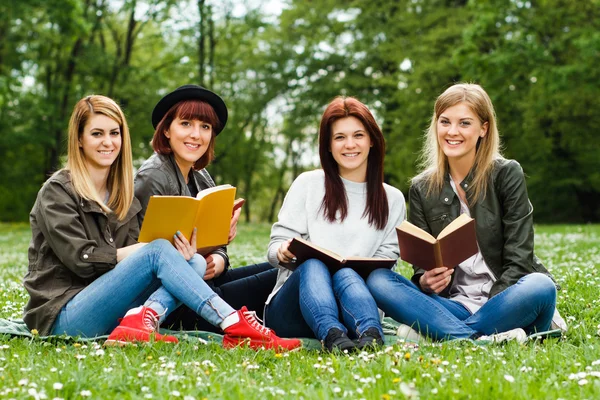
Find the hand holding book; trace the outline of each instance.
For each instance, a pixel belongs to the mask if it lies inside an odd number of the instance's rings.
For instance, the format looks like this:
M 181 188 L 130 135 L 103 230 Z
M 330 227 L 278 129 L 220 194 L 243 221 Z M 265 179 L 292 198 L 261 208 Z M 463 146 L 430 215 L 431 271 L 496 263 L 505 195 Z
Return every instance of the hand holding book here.
M 475 221 L 466 214 L 462 214 L 442 230 L 436 239 L 432 235 L 407 221 L 396 228 L 400 250 L 400 258 L 405 261 L 425 270 L 431 270 L 435 268 L 446 267 L 453 268 L 478 252 L 475 228 Z

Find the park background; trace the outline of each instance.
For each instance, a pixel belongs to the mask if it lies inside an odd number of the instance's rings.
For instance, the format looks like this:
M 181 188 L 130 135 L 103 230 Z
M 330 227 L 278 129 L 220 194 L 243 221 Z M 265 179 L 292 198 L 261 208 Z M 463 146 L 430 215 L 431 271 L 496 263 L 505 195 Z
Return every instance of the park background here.
M 216 159 L 208 169 L 218 182 L 235 185 L 248 204 L 244 209 L 246 221 L 273 221 L 289 185 L 300 172 L 319 166 L 316 145 L 319 118 L 326 104 L 337 95 L 351 95 L 368 104 L 377 117 L 387 141 L 385 180 L 407 193 L 410 178 L 418 172 L 418 156 L 436 96 L 453 83 L 463 81 L 480 83 L 489 93 L 495 105 L 506 156 L 517 159 L 524 168 L 537 222 L 598 222 L 600 218 L 600 141 L 597 133 L 600 120 L 600 1 L 451 0 L 311 0 L 265 1 L 13 0 L 0 3 L 0 221 L 26 221 L 37 192 L 49 175 L 64 164 L 68 119 L 75 102 L 87 94 L 105 94 L 121 104 L 129 121 L 136 167 L 152 153 L 150 112 L 160 97 L 182 84 L 195 83 L 209 88 L 223 96 L 230 110 L 230 120 L 217 141 Z

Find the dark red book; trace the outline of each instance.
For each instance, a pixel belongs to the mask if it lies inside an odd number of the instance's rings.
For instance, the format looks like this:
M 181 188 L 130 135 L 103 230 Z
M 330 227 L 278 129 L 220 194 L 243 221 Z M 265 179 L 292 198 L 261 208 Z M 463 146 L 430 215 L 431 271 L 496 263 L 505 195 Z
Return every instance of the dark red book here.
M 396 227 L 401 259 L 418 267 L 427 270 L 444 266 L 453 268 L 478 252 L 475 228 L 475 221 L 466 214 L 462 214 L 442 230 L 436 239 L 425 231 L 407 221 Z
M 362 257 L 351 257 L 345 258 L 333 252 L 318 246 L 306 240 L 299 238 L 294 238 L 290 244 L 289 251 L 294 254 L 296 258 L 295 262 L 284 265 L 288 269 L 293 270 L 305 261 L 309 259 L 317 259 L 323 262 L 329 269 L 332 274 L 345 267 L 352 269 L 365 279 L 374 270 L 380 268 L 392 268 L 397 260 L 393 259 L 372 258 Z

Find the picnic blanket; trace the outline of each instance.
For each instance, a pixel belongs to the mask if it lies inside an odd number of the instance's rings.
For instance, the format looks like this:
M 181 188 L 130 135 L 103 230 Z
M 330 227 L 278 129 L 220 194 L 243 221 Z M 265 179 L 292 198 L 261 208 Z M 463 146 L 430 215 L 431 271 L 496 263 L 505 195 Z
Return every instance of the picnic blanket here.
M 186 341 L 201 342 L 222 344 L 222 340 L 223 336 L 219 334 L 205 331 L 179 331 L 164 329 L 160 329 L 160 334 L 166 334 L 175 336 L 181 341 Z M 34 336 L 22 319 L 0 319 L 0 335 L 7 335 L 13 337 L 24 337 L 33 338 Z M 398 323 L 390 318 L 384 318 L 383 325 L 385 336 L 385 343 L 389 345 L 395 344 L 398 338 L 395 334 L 397 329 Z M 45 340 L 57 339 L 70 340 L 81 342 L 87 342 L 102 341 L 107 339 L 108 335 L 87 338 L 51 335 L 39 337 L 40 339 Z M 322 350 L 321 342 L 316 339 L 306 338 L 300 338 L 303 344 L 303 348 L 317 350 Z

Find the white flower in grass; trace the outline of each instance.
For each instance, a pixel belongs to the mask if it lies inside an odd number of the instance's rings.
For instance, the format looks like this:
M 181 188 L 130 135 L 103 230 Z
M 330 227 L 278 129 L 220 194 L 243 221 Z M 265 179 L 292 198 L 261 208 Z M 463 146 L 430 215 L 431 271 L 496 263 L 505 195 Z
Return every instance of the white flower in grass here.
M 85 397 L 89 397 L 93 394 L 92 393 L 90 390 L 83 390 L 80 392 L 80 396 Z
M 57 382 L 53 384 L 53 389 L 56 390 L 61 390 L 63 388 L 63 384 L 58 382 Z
M 187 395 L 189 396 L 184 396 L 184 400 L 194 400 L 196 399 L 192 396 Z
M 148 393 L 144 395 L 144 398 L 148 399 L 152 399 L 153 397 L 153 395 L 149 393 Z
M 175 390 L 171 392 L 170 395 L 174 397 L 180 397 L 181 395 L 182 394 L 178 391 Z
M 582 379 L 578 381 L 578 384 L 581 386 L 588 384 L 588 380 L 586 379 Z
M 513 376 L 506 374 L 505 376 L 504 374 L 504 379 L 509 382 L 512 383 L 516 380 L 515 379 Z
M 335 387 L 334 389 L 333 387 L 333 392 L 335 393 L 339 393 L 341 392 L 341 388 L 337 387 Z
M 24 386 L 28 384 L 28 379 L 22 379 L 18 381 L 18 385 L 20 386 Z
M 65 400 L 63 398 L 55 397 L 51 400 Z

